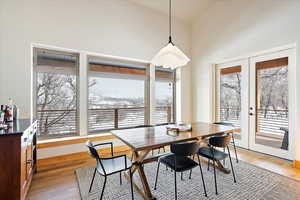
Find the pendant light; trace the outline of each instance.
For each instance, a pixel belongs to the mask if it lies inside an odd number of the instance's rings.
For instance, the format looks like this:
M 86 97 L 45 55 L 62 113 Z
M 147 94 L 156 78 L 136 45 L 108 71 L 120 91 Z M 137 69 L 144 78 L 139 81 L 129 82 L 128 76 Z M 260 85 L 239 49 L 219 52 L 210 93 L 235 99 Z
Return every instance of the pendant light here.
M 169 68 L 173 69 L 186 65 L 190 60 L 180 49 L 175 46 L 172 40 L 172 35 L 171 11 L 172 7 L 171 6 L 171 0 L 169 0 L 169 40 L 168 44 L 159 51 L 153 58 L 151 62 L 153 65 L 157 66 L 161 66 L 165 68 Z

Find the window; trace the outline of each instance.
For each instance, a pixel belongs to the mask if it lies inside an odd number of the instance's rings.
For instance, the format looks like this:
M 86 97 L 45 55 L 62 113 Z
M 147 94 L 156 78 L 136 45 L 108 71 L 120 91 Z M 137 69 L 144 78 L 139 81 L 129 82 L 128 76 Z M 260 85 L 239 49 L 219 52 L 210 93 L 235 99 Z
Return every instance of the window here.
M 155 104 L 156 106 L 154 116 L 154 124 L 160 124 L 171 123 L 175 122 L 175 110 L 174 112 L 175 104 L 175 71 L 158 67 L 156 67 L 155 74 Z
M 272 60 L 268 60 L 256 63 L 256 102 L 255 106 L 256 120 L 256 130 L 255 143 L 277 148 L 288 150 L 288 135 L 286 134 L 286 130 L 289 130 L 288 111 L 289 113 L 288 102 L 288 83 L 289 85 L 288 76 L 288 57 L 285 57 Z
M 88 83 L 88 128 L 90 133 L 91 133 L 103 130 L 134 127 L 140 125 L 144 125 L 146 120 L 145 113 L 145 101 L 146 67 L 142 66 L 128 65 L 128 64 L 104 61 L 98 58 L 89 58 Z
M 220 79 L 218 84 L 217 82 L 219 89 L 219 101 L 217 105 L 219 105 L 218 111 L 217 114 L 217 121 L 233 123 L 237 126 L 240 126 L 241 106 L 241 66 L 232 66 L 234 67 L 229 67 L 220 69 L 220 75 L 219 73 Z
M 151 68 L 147 62 L 130 59 L 125 59 L 113 57 L 109 57 L 78 51 L 69 51 L 57 50 L 50 47 L 50 49 L 37 46 L 33 48 L 33 115 L 38 121 L 38 137 L 45 139 L 70 136 L 93 134 L 97 134 L 115 129 L 132 128 L 144 125 L 159 125 L 175 122 L 175 98 L 176 74 L 174 70 L 157 67 Z M 150 77 L 155 72 L 155 81 Z M 80 94 L 79 88 L 84 88 Z M 154 98 L 149 95 L 155 94 Z M 79 63 L 79 58 L 83 59 Z
M 77 110 L 77 87 L 78 65 L 79 58 L 78 54 L 74 54 L 66 52 L 53 51 L 35 48 L 34 51 L 34 88 L 35 114 L 38 121 L 39 137 L 56 137 L 72 135 L 78 135 Z

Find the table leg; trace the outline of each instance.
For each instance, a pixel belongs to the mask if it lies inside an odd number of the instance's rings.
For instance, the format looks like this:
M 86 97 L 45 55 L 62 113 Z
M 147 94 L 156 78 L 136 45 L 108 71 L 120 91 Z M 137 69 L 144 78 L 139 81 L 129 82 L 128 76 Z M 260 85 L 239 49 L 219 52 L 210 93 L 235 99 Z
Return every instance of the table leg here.
M 146 156 L 149 154 L 150 150 L 147 150 L 139 152 L 136 151 L 133 153 L 134 157 L 134 165 L 132 169 L 132 173 L 138 172 L 140 177 L 143 188 L 143 191 L 139 188 L 135 182 L 133 182 L 135 189 L 142 195 L 144 199 L 150 200 L 155 199 L 152 194 L 149 185 L 147 178 L 145 175 L 144 169 L 143 166 L 143 162 Z M 127 173 L 125 177 L 126 177 L 128 180 L 129 176 Z
M 222 163 L 220 161 L 216 161 L 217 166 L 216 167 L 221 171 L 226 174 L 228 174 L 232 171 L 229 169 L 224 167 Z

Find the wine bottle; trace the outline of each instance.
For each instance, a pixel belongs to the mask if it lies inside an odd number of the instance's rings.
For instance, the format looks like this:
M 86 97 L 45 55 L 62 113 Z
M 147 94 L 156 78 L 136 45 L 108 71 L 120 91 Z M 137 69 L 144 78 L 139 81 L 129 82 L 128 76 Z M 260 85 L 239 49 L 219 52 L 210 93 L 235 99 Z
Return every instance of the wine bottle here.
M 4 105 L 1 105 L 0 112 L 0 124 L 3 124 L 4 122 L 4 117 L 5 113 L 4 109 Z
M 13 122 L 13 102 L 11 98 L 9 98 L 8 103 L 7 110 L 8 114 L 7 115 L 8 119 L 7 117 L 7 122 Z

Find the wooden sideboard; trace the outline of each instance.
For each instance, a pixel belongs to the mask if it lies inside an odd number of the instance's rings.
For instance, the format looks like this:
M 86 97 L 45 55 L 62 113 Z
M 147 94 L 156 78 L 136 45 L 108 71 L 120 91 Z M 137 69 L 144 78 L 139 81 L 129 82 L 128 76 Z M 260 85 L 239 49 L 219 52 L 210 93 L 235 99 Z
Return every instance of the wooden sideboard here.
M 11 200 L 25 200 L 28 191 L 30 186 L 33 175 L 36 171 L 36 160 L 37 152 L 36 148 L 37 134 L 37 122 L 28 120 L 16 120 L 11 128 L 4 130 L 0 130 L 0 199 Z

